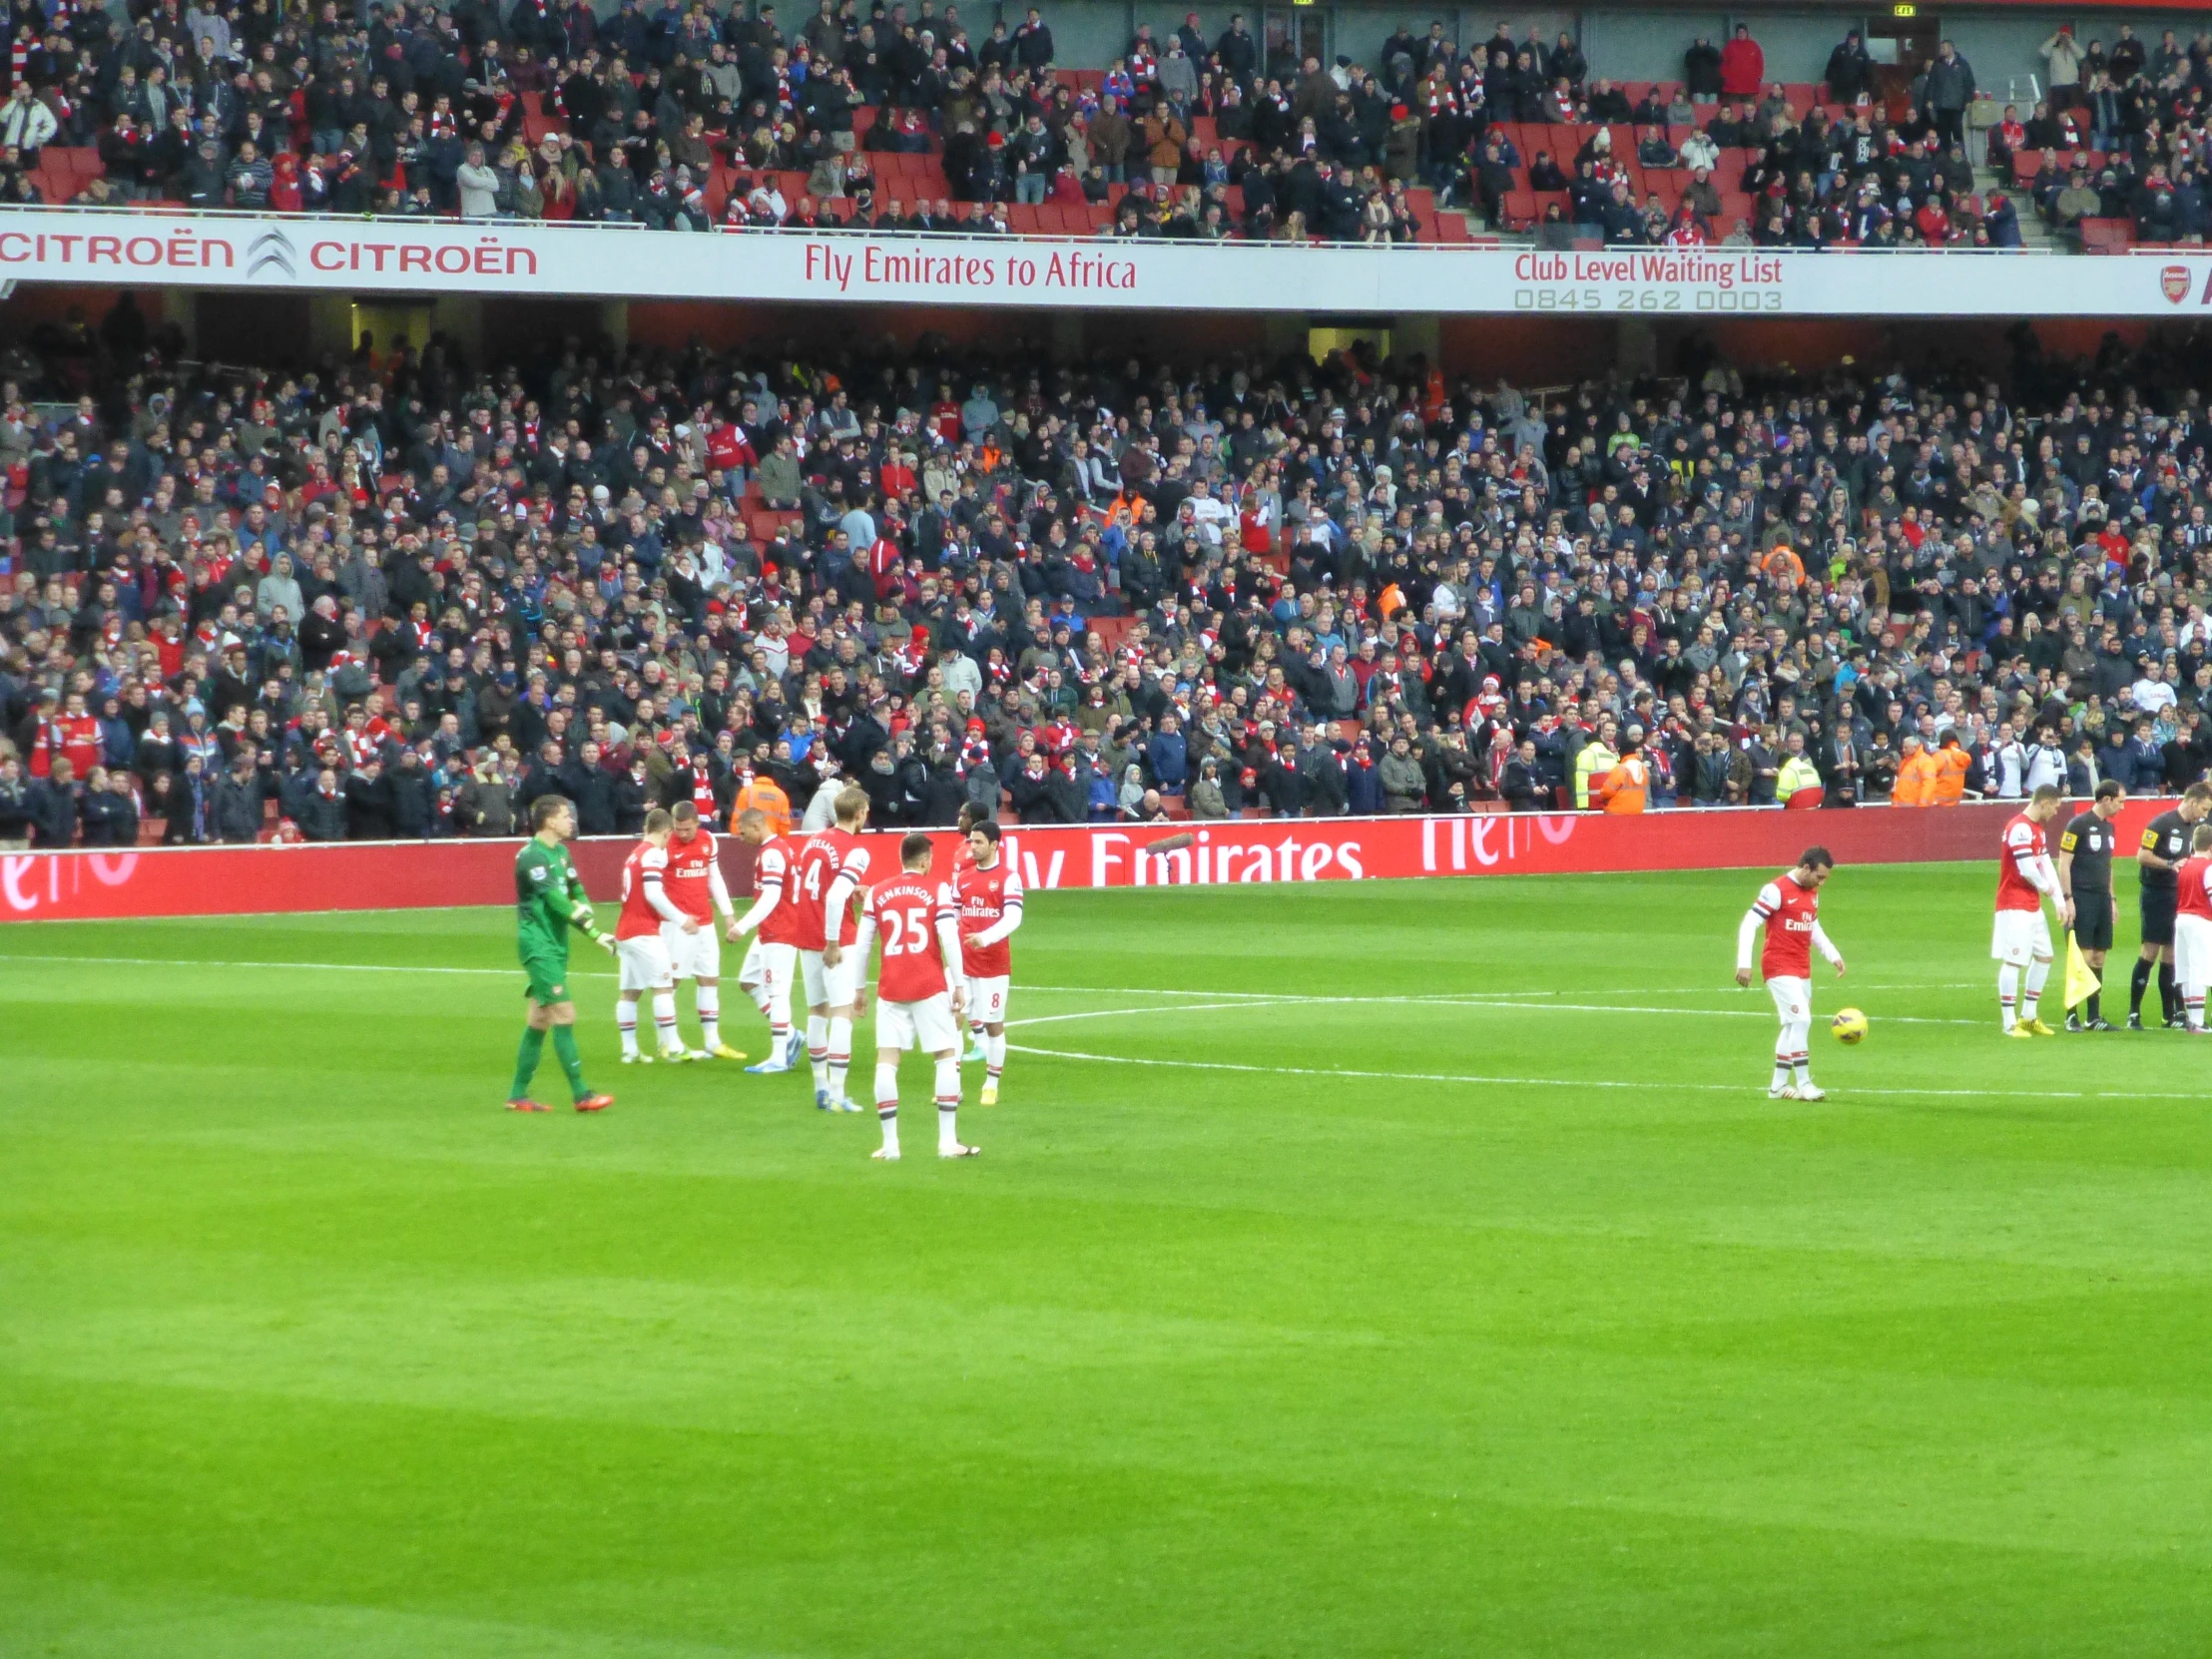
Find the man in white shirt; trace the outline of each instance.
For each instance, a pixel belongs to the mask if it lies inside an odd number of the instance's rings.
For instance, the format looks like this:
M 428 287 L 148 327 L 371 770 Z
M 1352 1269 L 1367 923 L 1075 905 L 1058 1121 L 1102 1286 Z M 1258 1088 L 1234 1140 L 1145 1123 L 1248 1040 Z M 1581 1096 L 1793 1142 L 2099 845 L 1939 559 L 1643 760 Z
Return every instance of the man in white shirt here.
M 2172 686 L 2166 681 L 2162 662 L 2152 658 L 2144 664 L 2142 675 L 2132 686 L 2131 695 L 2137 710 L 2156 718 L 2175 705 L 2176 694 Z

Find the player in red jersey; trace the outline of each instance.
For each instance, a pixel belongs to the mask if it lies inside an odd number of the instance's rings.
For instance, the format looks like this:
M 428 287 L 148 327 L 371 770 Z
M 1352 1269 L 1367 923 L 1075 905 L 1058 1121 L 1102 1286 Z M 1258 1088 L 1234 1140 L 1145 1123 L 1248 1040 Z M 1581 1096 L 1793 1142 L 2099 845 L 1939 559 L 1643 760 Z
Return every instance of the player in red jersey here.
M 1763 925 L 1766 933 L 1759 968 L 1776 1006 L 1780 1022 L 1769 1099 L 1825 1100 L 1826 1096 L 1811 1077 L 1809 1062 L 1811 1010 L 1811 951 L 1817 947 L 1841 977 L 1846 972 L 1844 959 L 1822 929 L 1818 919 L 1819 891 L 1834 869 L 1833 855 L 1823 846 L 1808 847 L 1794 867 L 1763 886 L 1739 926 L 1737 983 L 1751 984 L 1753 939 Z
M 769 1020 L 771 1036 L 768 1058 L 745 1069 L 755 1075 L 787 1072 L 796 1065 L 798 1046 L 792 1023 L 792 1001 L 801 931 L 796 879 L 797 849 L 790 841 L 771 835 L 768 817 L 757 809 L 747 809 L 738 819 L 741 837 L 760 848 L 757 870 L 758 895 L 754 904 L 738 923 L 739 932 L 753 932 L 756 939 L 741 970 L 740 983 L 749 989 Z
M 902 870 L 869 890 L 850 954 L 863 965 L 876 938 L 881 938 L 882 954 L 877 986 L 875 1095 L 883 1139 L 873 1158 L 897 1161 L 897 1067 L 904 1049 L 917 1045 L 934 1058 L 940 1158 L 965 1158 L 978 1152 L 956 1139 L 956 1114 L 960 1096 L 958 1047 L 964 980 L 957 912 L 949 883 L 932 883 L 927 874 L 933 852 L 928 835 L 909 832 L 900 844 Z M 855 993 L 864 1012 L 865 990 Z
M 995 815 L 973 801 L 962 804 L 956 818 L 957 836 L 952 855 L 952 877 L 956 882 L 962 871 L 973 865 L 970 836 L 976 827 L 985 822 L 996 823 Z M 971 1063 L 984 1061 L 987 1054 L 984 1029 L 972 1002 L 967 1009 L 967 1027 L 971 1043 L 963 1061 Z
M 2208 987 L 2212 987 L 2212 824 L 2199 824 L 2191 831 L 2192 854 L 2178 865 L 2175 931 L 2175 971 L 2188 1031 L 2205 1034 L 2205 1009 Z
M 970 859 L 956 866 L 952 888 L 959 911 L 969 1024 L 982 1032 L 987 1071 L 978 1105 L 995 1105 L 1005 1058 L 1005 1022 L 1010 970 L 1010 936 L 1022 925 L 1024 898 L 1019 873 L 1000 851 L 1001 828 L 989 820 L 973 826 L 966 836 Z
M 675 924 L 663 926 L 675 981 L 691 980 L 695 987 L 695 1004 L 702 1031 L 701 1047 L 690 1052 L 693 1059 L 743 1060 L 746 1055 L 721 1041 L 719 1017 L 719 976 L 723 931 L 717 931 L 717 915 L 729 938 L 736 939 L 734 906 L 719 864 L 719 850 L 714 834 L 703 826 L 697 804 L 679 800 L 671 810 L 673 831 L 667 847 L 666 891 L 681 912 L 699 926 L 689 934 Z
M 809 1048 L 814 1067 L 817 1107 L 830 1111 L 859 1111 L 845 1093 L 861 961 L 847 953 L 858 933 L 853 901 L 863 893 L 870 855 L 858 837 L 868 816 L 868 797 L 857 788 L 846 787 L 833 803 L 834 826 L 816 834 L 808 844 L 804 883 L 810 894 L 820 885 L 822 902 L 814 916 L 813 948 L 802 946 L 801 969 L 810 1007 Z
M 624 1064 L 650 1063 L 653 1057 L 640 1052 L 637 1033 L 639 999 L 650 990 L 660 1059 L 677 1063 L 690 1058 L 679 1041 L 672 969 L 665 926 L 687 935 L 699 927 L 678 908 L 667 892 L 668 845 L 674 825 L 669 812 L 656 808 L 646 815 L 643 840 L 630 854 L 623 868 L 620 917 L 615 932 L 619 974 L 618 1026 Z
M 2048 851 L 2044 827 L 2056 817 L 2062 801 L 2057 787 L 2039 785 L 2023 811 L 2004 828 L 1995 896 L 1991 954 L 1998 962 L 1998 991 L 2003 1034 L 2015 1038 L 2056 1035 L 2055 1030 L 2037 1018 L 2039 997 L 2054 958 L 2051 935 L 2041 910 L 2046 896 L 2059 911 L 2063 926 L 2072 924 L 2073 902 L 2065 897 Z

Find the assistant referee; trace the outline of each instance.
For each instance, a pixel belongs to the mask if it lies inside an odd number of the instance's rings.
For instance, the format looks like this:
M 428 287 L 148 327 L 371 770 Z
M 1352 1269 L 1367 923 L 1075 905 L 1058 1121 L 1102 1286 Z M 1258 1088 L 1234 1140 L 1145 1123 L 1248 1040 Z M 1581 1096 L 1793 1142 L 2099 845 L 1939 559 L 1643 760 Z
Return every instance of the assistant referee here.
M 2073 938 L 2097 978 L 2098 988 L 2090 992 L 2079 1010 L 2069 1010 L 2064 1026 L 2069 1032 L 2110 1031 L 2115 1028 L 2101 1017 L 2101 982 L 2106 956 L 2113 943 L 2114 913 L 2110 871 L 2116 835 L 2112 824 L 2124 802 L 2127 790 L 2114 779 L 2099 783 L 2091 809 L 2069 820 L 2059 837 L 2056 869 L 2061 891 L 2074 904 Z
M 2157 973 L 2164 1025 L 2179 1026 L 2184 1023 L 2173 967 L 2178 866 L 2187 855 L 2191 829 L 2212 813 L 2212 784 L 2200 783 L 2189 786 L 2175 809 L 2151 819 L 2136 854 L 2140 868 L 2141 949 L 2131 982 L 2129 1030 L 2143 1029 L 2139 1011 L 2154 967 Z

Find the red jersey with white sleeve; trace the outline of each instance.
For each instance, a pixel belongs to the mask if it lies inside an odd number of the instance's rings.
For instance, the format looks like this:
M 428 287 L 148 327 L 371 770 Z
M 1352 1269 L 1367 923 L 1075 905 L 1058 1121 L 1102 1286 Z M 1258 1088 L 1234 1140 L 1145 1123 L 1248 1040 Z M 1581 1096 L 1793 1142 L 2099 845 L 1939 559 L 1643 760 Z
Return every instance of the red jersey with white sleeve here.
M 757 903 L 770 902 L 770 910 L 758 925 L 757 937 L 760 943 L 797 946 L 800 942 L 800 921 L 796 887 L 796 849 L 790 842 L 780 839 L 767 842 L 761 847 L 757 869 L 760 897 Z
M 939 927 L 956 926 L 957 912 L 949 884 L 932 882 L 926 874 L 900 872 L 868 890 L 863 914 L 867 926 L 881 942 L 881 961 L 876 985 L 881 1001 L 907 1003 L 924 1001 L 949 991 Z
M 1997 911 L 2039 911 L 2047 892 L 2056 890 L 2055 870 L 2049 864 L 2044 829 L 2023 815 L 2015 816 L 2004 828 L 1994 904 Z
M 624 863 L 621 888 L 622 898 L 616 936 L 620 940 L 659 934 L 665 917 L 655 900 L 668 904 L 665 882 L 668 860 L 667 850 L 645 841 L 634 848 Z
M 2198 854 L 2184 859 L 2177 868 L 2178 893 L 2176 914 L 2193 916 L 2212 924 L 2212 855 Z
M 686 917 L 704 924 L 714 920 L 716 877 L 719 870 L 717 848 L 713 833 L 702 827 L 688 842 L 673 835 L 667 847 L 666 890 L 670 899 Z
M 823 941 L 830 939 L 832 920 L 836 919 L 836 942 L 841 946 L 852 945 L 857 939 L 858 906 L 865 893 L 865 879 L 869 865 L 869 851 L 857 833 L 833 827 L 815 835 L 809 848 L 826 867 L 821 892 L 821 925 Z M 830 916 L 831 890 L 841 881 L 845 892 L 839 900 L 840 918 Z
M 1809 979 L 1811 955 L 1818 929 L 1819 888 L 1804 887 L 1787 871 L 1762 887 L 1746 919 L 1745 944 L 1747 948 L 1750 925 L 1763 924 L 1766 933 L 1759 967 L 1764 978 Z
M 1002 854 L 989 869 L 978 867 L 972 860 L 955 870 L 952 887 L 959 914 L 964 972 L 971 978 L 1006 977 L 1010 972 L 1010 928 L 985 944 L 977 942 L 978 936 L 1000 929 L 1010 913 L 1018 920 L 1024 902 L 1022 885 L 1011 859 Z

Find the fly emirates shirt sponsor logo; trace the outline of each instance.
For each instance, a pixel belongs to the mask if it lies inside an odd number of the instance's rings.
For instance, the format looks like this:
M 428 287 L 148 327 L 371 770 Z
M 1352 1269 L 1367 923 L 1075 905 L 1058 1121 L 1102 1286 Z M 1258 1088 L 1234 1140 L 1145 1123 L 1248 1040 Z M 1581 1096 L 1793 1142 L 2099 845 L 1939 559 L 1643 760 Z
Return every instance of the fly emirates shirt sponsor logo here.
M 1513 306 L 1517 310 L 1695 312 L 1699 313 L 1778 312 L 1784 308 L 1785 262 L 1773 254 L 1704 249 L 1612 250 L 1600 253 L 1527 253 L 1515 258 Z

